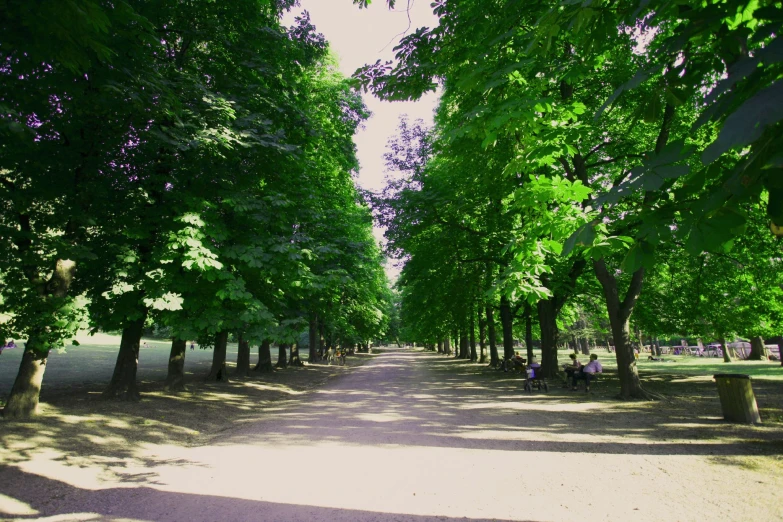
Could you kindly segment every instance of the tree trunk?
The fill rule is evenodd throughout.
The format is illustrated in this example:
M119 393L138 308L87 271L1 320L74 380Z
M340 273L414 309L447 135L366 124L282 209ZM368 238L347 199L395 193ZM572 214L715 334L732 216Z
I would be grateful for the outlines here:
M259 372L272 372L273 370L270 347L270 340L266 339L259 345L258 360L258 364L254 367L254 371Z
M41 387L49 353L48 349L38 351L37 347L38 343L36 336L30 336L25 346L23 355L17 375L3 412L4 419L25 419L37 414Z
M449 355L451 354L450 341L449 337L446 337L444 341L444 354Z
M205 381L224 382L228 382L229 380L226 368L226 357L227 349L228 331L223 331L216 334L213 352L213 359L211 369Z
M618 375L620 378L620 397L624 399L635 398L650 398L642 386L638 373L637 365L630 333L630 329L629 320L621 321L617 319L618 310L614 312L609 314L614 316L614 320L610 317L611 326L615 343L615 351L618 368Z
M751 338L751 350L747 360L766 360L764 340L761 336L756 336Z
M250 372L250 349L249 342L244 337L244 335L240 335L238 342L238 354L236 370L236 375L240 377L247 377Z
M297 343L292 343L290 351L290 357L289 366L304 366L300 358L299 352L299 348Z
M507 297L502 296L500 302L500 309L503 337L504 356L507 360L514 356L513 336L513 319L510 302Z
M287 351L288 345L284 344L278 344L278 360L276 364L276 368L287 368L288 364L287 357Z
M558 371L558 362L557 347L559 339L559 331L556 320L557 316L556 305L554 297L546 300L542 300L538 302L538 316L541 333L541 374L549 378L554 378Z
M325 343L326 344L324 333L324 325L321 319L318 321L319 335L319 355L323 361L326 351Z
M443 341L438 341L437 344L437 353L443 353L442 342Z
M479 363L486 363L486 321L479 306L478 313L479 335L479 342L480 352Z
M529 303L525 303L525 338L527 361L532 361L534 357L533 347L532 328L532 308Z
M137 387L136 378L138 365L140 342L147 313L146 308L141 317L128 323L123 330L121 339L120 348L112 378L107 388L101 396L105 399L114 399L134 401L140 400L140 394Z
M309 347L309 353L308 360L311 364L316 362L318 355L319 344L318 339L318 318L316 312L311 312L310 316L308 337Z
M187 343L185 339L174 338L172 341L168 366L168 373L164 385L164 389L168 391L180 391L184 390L184 367Z
M468 332L464 330L459 333L460 345L459 358L464 359L469 359L470 355L468 341Z
M585 337L583 337L579 339L579 343L578 343L581 349L581 353L584 355L588 355L590 354L589 343L588 339Z
M33 416L38 412L39 397L50 348L44 345L40 336L46 329L31 333L24 349L23 355L17 375L3 411L3 417L10 419L21 419ZM76 272L76 263L72 261L56 258L50 279L43 286L30 280L38 289L38 296L44 305L43 310L50 304L52 299L58 300L57 308L62 307L62 302L68 295ZM47 328L53 327L57 318L54 313L46 313L41 311L36 318L40 321L50 320L42 327ZM22 246L16 245L24 253L29 250L31 243L26 243ZM37 270L30 273L37 279Z
M470 352L470 361L475 363L478 359L476 348L475 327L475 316L472 312L474 312L471 310L471 315L469 336Z
M640 268L634 272L624 299L620 301L616 277L608 271L604 259L593 262L596 275L602 287L609 317L614 343L620 383L620 398L625 399L635 398L646 399L656 398L656 396L644 390L640 381L633 347L630 335L630 318L637 299L641 291L644 278L644 267Z
M721 336L719 340L721 346L723 357L724 364L725 363L731 363L732 361L731 355L730 353L724 336Z
M490 304L485 307L485 313L487 325L488 340L490 352L490 367L496 367L499 363L499 357L497 349L495 326L493 314Z

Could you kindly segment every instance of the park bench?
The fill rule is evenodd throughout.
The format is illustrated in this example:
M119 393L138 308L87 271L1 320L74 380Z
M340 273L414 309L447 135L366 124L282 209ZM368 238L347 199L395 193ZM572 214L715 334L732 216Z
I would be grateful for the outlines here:
M595 373L591 379L591 383L590 385L591 387L595 385L596 383L600 382L603 373ZM577 388L579 388L580 381L586 383L586 381L582 380L577 380ZM569 382L568 385L571 389L572 383L573 382Z

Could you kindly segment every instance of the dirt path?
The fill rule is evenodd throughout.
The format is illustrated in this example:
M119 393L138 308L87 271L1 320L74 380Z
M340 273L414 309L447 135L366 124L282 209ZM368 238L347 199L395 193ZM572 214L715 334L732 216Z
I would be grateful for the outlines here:
M712 418L656 416L637 404L624 404L568 395L560 390L525 396L516 381L499 381L482 370L431 354L391 350L297 400L267 406L268 420L246 424L215 438L210 445L189 448L178 445L141 444L132 459L68 458L46 450L0 471L0 512L25 520L60 514L55 520L126 520L185 521L208 520L370 520L386 522L412 520L658 520L780 520L783 516L779 494L783 485L783 473L765 441L781 434L764 428L727 428ZM747 444L748 431L760 442Z

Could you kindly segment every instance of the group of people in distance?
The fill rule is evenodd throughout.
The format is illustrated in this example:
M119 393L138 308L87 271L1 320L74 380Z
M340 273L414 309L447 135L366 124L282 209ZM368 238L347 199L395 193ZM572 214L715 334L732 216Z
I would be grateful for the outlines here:
M566 375L566 380L571 380L572 390L576 391L579 380L585 380L585 391L589 393L590 387L590 382L594 379L596 375L602 373L603 368L601 364L598 360L597 354L591 354L589 362L584 365L579 361L576 354L570 354L571 363L563 365Z

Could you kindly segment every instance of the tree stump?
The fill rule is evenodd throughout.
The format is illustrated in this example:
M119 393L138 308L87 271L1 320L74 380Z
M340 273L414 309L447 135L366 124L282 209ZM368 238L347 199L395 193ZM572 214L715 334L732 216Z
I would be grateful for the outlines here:
M726 421L737 423L760 424L761 421L755 397L752 388L751 380L750 376L741 374L715 374L714 378L717 384L723 414Z

